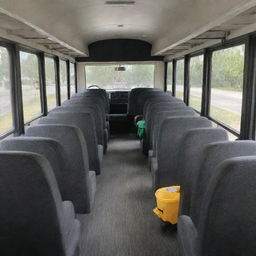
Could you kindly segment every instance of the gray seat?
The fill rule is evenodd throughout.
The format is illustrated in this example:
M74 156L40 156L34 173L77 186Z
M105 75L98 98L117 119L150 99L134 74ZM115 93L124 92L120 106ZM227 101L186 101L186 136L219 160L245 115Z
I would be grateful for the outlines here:
M149 91L147 92L140 92L138 96L138 100L136 108L138 115L143 115L144 106L147 101L148 100L155 97L160 96L166 95L171 98L172 96L169 94L162 91Z
M63 106L71 106L75 107L76 106L89 108L93 108L94 110L95 119L100 119L101 125L102 123L102 128L98 128L103 130L103 139L104 153L106 153L107 149L108 140L109 136L109 125L107 121L106 120L106 116L99 105L95 104L95 100L87 100L85 101L81 99L80 100L70 101L64 103Z
M109 103L109 98L107 93L105 89L95 89L89 88L91 89L86 89L81 93L87 93L89 95L97 96L103 98L105 103L106 108L106 112L109 113L110 106Z
M75 211L78 213L88 213L92 210L96 189L96 177L94 171L89 171L89 167L88 154L85 140L83 135L80 129L74 126L68 125L37 125L29 128L26 133L26 136L39 137L45 137L54 139L58 141L64 148L67 154L70 165L69 176L67 177L70 181L70 185L72 188L70 195L72 192L72 201L75 207Z
M159 135L160 128L163 121L168 118L171 117L180 117L193 116L197 116L196 112L190 108L186 108L184 109L180 109L168 111L161 111L157 112L157 116L158 114L161 118L159 120L160 123L155 124L152 128L152 131L149 142L149 148L151 148L148 152L148 162L149 168L151 171L151 167L152 163L156 160L154 159L156 156L156 147ZM156 125L158 129L158 130L155 129Z
M101 163L100 158L102 161L102 156L103 150L98 147L97 140L95 124L92 117L90 113L83 113L67 111L61 112L52 112L46 117L39 120L39 124L59 124L72 125L76 126L81 129L85 139L88 151L89 162L89 166L90 170L94 170L97 174L101 174Z
M91 102L95 105L99 106L102 114L102 116L106 117L106 113L105 104L104 100L101 98L96 96L88 95L85 92L83 95L79 94L78 95L74 95L70 100L70 102L74 103L75 102L82 103L86 103Z
M152 178L153 184L153 188L156 189L162 187L173 185L180 185L180 182L177 169L177 157L178 153L177 148L179 148L183 137L184 133L191 129L205 127L211 127L211 122L207 118L199 117L191 117L187 116L185 117L171 117L164 120L161 127L161 133L160 131L156 151L156 157L151 167Z
M45 157L50 163L59 187L61 195L63 200L67 200L72 201L72 197L69 191L72 191L73 189L69 179L68 180L69 174L69 162L67 158L67 155L64 148L60 144L60 143L55 140L48 138L34 137L30 137L23 136L19 137L11 138L1 141L0 146L0 151L23 151L35 153L39 154Z
M203 153L201 167L195 183L195 189L192 194L191 200L190 215L193 221L196 226L200 217L201 209L205 207L202 203L203 196L208 186L212 176L214 174L215 168L218 164L225 160L229 158L243 156L247 156L251 155L256 156L256 141L236 141L234 142L230 141L228 142L220 142L209 144L205 149Z
M170 111L187 110L193 111L193 109L189 107L188 107L184 104L173 102L174 103L169 103L163 107L164 106L158 106L154 108L151 109L151 114L147 115L147 117L145 117L145 121L146 125L143 140L143 152L146 154L148 154L149 149L153 148L152 147L152 135L151 131L153 131L153 126L157 124L154 123L155 117L155 115L157 115L159 111L163 111L166 110Z
M224 129L220 128L195 128L197 129L190 130L185 133L180 144L179 152L178 157L178 164L179 178L181 187L180 194L181 197L180 202L180 214L185 215L189 215L189 211L192 191L196 190L195 189L195 185L202 161L202 156L206 146L210 143L225 141L228 141L228 137L227 133Z
M163 121L167 118L173 116L173 110L168 110L168 106L167 108L163 107L162 110L160 110L155 113L154 114L152 121L154 124L151 129L150 145L150 151L152 151L150 154L150 155L155 156L157 142ZM186 110L174 110L177 111L190 111L192 116L193 115L198 116L198 114L191 108L186 108Z
M155 107L152 105L156 104L167 103L176 103L183 104L185 106L187 105L180 99L173 97L169 94L163 94L165 95L161 95L154 97L150 98L145 102L143 110L143 116L145 117L149 114L150 114L152 110Z
M91 113L94 119L96 127L96 132L97 136L98 144L103 145L104 149L104 153L106 153L107 145L105 145L106 143L105 134L105 130L101 116L97 110L97 108L93 106L89 106L82 104L66 104L59 107L57 107L53 109L50 113L54 112L58 112L69 111L83 113Z
M130 91L128 101L128 106L127 115L130 116L134 116L139 114L137 109L139 98L140 93L148 91L160 91L160 89L156 88L135 88Z
M156 99L146 102L145 108L144 106L145 111L143 115L144 116L144 120L148 120L152 114L152 111L155 111L156 108L166 107L170 105L173 106L175 103L175 105L184 106L185 108L186 104L180 100L170 100L169 98L165 98L166 100L161 99L160 103L158 99L159 98L154 98Z
M105 129L107 125L106 122L106 114L104 108L101 103L97 102L97 97L91 97L77 96L72 98L68 101L65 101L65 104L62 105L78 105L91 106L95 108L98 112L99 116L100 115L103 122L103 126Z
M0 218L0 242L1 254L7 256L15 256L19 255L34 256L43 256L47 255L62 256L79 256L80 221L76 220L74 211L71 201L62 202L57 183L50 164L42 155L29 152L22 152L6 151L0 153L0 201L1 205Z
M255 214L256 210L255 202L256 194L256 177L255 173L256 167L256 157L245 156L228 159L217 166L204 194L203 203L204 206L201 210L201 216L197 228L189 217L184 215L179 218L178 227L178 244L180 256L203 256L207 255L230 256L250 256L255 255L256 247L255 239L256 235L256 218Z

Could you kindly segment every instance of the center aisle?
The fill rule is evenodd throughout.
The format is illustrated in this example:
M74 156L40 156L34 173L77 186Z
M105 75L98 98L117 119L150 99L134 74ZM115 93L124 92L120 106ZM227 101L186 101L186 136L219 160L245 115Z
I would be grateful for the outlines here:
M171 232L163 233L160 228L160 221L153 214L152 210L155 206L154 195L151 188L151 176L147 167L147 158L142 155L140 148L140 143L131 135L121 135L111 138L107 155L104 157L102 173L97 179L97 189L95 205L91 214L87 215L79 216L82 228L81 241L81 256L168 256L175 255L176 249L176 232Z

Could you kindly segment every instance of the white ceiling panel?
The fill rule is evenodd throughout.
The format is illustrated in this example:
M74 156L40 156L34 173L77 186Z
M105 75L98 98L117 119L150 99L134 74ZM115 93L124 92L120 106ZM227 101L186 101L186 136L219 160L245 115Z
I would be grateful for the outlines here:
M0 7L3 13L12 18L2 21L0 15L0 28L10 31L15 29L15 22L11 19L17 19L36 30L40 30L43 34L52 36L64 44L74 48L81 53L88 54L87 45L98 40L120 38L139 39L147 41L153 44L153 55L163 54L180 44L192 39L232 19L256 5L256 0L136 0L132 1L122 0L115 4L107 5L105 0L0 0ZM239 22L235 20L231 23L226 24L229 28L236 29L244 27L241 23L248 24L255 20L255 12L249 19L241 17ZM23 29L19 22L16 29ZM124 1L128 2L125 4L119 4Z

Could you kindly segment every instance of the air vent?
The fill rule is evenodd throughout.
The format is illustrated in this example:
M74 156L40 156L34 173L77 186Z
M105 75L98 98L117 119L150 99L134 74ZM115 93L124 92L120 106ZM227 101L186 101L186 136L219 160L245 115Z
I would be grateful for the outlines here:
M115 71L126 71L126 68L122 66L118 66L120 67L115 67Z
M135 1L130 1L126 0L122 1L120 0L116 0L118 1L106 1L105 4L108 5L134 5L135 3Z

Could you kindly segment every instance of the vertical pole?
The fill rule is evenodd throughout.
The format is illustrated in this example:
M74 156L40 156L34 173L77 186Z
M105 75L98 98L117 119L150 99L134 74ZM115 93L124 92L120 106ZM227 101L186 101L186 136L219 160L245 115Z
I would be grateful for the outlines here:
M24 116L23 112L22 93L21 70L20 59L19 49L17 45L18 44L12 44L10 48L10 54L11 75L12 93L12 97L14 113L14 120L15 136L20 136L18 135L24 134Z
M46 86L46 81L45 64L45 56L44 52L40 52L38 55L39 65L39 79L41 100L42 112L45 117L48 113L47 103Z
M60 60L58 56L57 56L54 58L55 62L55 76L56 92L56 101L58 106L62 105L61 104L61 97L60 80Z
M77 70L77 61L74 66L75 70L74 69L75 75L75 91L77 94L78 90L78 83Z
M176 96L176 74L177 62L174 58L173 63L172 78L172 95L175 96Z
M190 59L188 55L186 55L184 59L184 103L185 101L186 105L189 105L189 97L190 85L189 87L190 76L189 67Z
M211 73L212 57L212 53L209 49L205 49L204 54L203 72L203 76L202 95L202 100L201 111L201 115L204 116L208 117L209 115L210 110L211 84Z
M168 91L167 90L167 82L168 76L167 78L168 66L168 62L164 62L164 92Z
M68 98L69 100L71 96L71 86L70 71L70 62L68 59L66 62L67 81Z
M255 116L256 112L255 108L256 106L255 91L256 87L255 83L256 79L256 39L250 36L246 39L245 48L244 71L243 89L241 121L241 126L240 135L239 139L255 139Z

